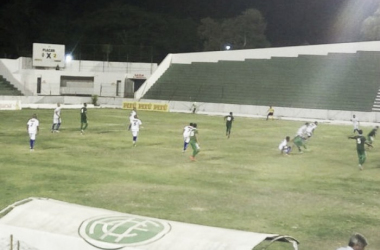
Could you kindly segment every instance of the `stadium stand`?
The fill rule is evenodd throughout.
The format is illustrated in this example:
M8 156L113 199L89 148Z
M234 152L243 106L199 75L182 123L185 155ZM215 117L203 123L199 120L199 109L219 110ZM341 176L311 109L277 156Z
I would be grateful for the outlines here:
M8 81L2 76L0 74L0 97L1 95L8 96L19 96L24 95Z
M380 86L379 80L380 76L380 52L364 51L359 51L355 53L330 53L326 55L300 55L296 57L273 57L269 59L248 59L241 61L195 62L188 64L172 64L143 97L147 99L185 101L195 101L200 102L238 104L285 107L309 109L341 110L371 112Z

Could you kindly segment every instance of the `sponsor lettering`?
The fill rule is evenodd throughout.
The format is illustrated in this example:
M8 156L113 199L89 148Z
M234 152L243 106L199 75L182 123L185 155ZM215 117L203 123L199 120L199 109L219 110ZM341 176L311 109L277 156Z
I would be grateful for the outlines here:
M153 110L160 111L166 111L168 107L168 105L164 104L166 105L163 105L155 104L153 108Z
M123 102L122 107L124 109L131 109L136 108L136 110L156 111L163 112L168 112L169 110L169 105L167 104L149 103L128 102Z
M138 104L138 105L137 109L140 110L150 110L152 108L152 104Z
M123 105L123 109L133 109L135 107L135 103L129 102L124 102Z

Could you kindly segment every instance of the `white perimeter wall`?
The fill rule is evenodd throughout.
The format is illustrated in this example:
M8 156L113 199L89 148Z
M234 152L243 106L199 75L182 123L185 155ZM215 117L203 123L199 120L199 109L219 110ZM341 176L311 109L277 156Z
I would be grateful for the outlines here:
M335 110L300 109L298 108L274 107L275 113L274 117L277 119L293 120L314 121L316 120L327 123L344 123L351 124L351 119L354 114L359 118L360 122L364 125L372 126L376 123L380 122L380 112L359 112ZM238 116L258 118L262 118L266 117L269 106L240 105L234 104L210 103L204 103L196 102L197 110L196 114L215 115L225 116L229 114L229 112L233 112L234 116ZM170 112L182 112L191 113L192 102L173 101L151 100L142 99L141 102L168 103L169 105Z
M376 123L380 123L380 112L360 112L333 110L302 109L281 107L275 107L275 119L311 121L316 120L327 123L342 123L351 124L352 116L355 114L363 125L373 126ZM74 108L79 108L84 103L91 104L91 97L63 96L0 96L0 101L19 101L22 108L45 109L54 109L57 103L61 103L63 109ZM239 105L233 104L209 103L201 103L197 102L197 114L226 116L229 112L233 112L235 116L262 118L266 117L268 107L264 106ZM98 104L100 105L96 108L122 108L123 102L129 102L168 103L170 112L174 112L191 113L192 102L170 101L142 99L140 100L117 97L99 97ZM93 104L87 107L92 108Z
M149 78L157 68L157 64L147 63L132 63L110 62L88 61L72 61L66 64L66 67L58 70L54 68L37 69L32 67L32 58L20 58L18 59L0 59L0 75L2 75L16 87L26 95L37 95L37 78L41 77L42 82L40 95L60 95L60 82L61 76L94 77L94 83L93 94L105 96L115 96L116 90L116 82L121 80L120 96L124 91L124 83L126 78L140 78L142 79Z

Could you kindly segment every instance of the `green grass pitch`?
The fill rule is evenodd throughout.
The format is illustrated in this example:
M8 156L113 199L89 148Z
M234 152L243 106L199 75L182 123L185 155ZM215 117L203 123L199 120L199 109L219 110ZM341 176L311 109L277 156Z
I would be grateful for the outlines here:
M300 249L335 249L346 244L351 233L359 232L365 235L371 244L366 249L379 249L380 243L379 231L380 219L380 142L375 141L373 149L367 151L367 160L364 171L358 171L355 141L346 138L352 134L352 127L343 125L319 124L314 136L308 143L308 151L300 155L294 150L289 157L279 155L278 145L287 135L294 136L297 130L304 122L298 121L256 119L243 117L235 117L230 140L226 138L224 117L193 114L149 112L137 112L144 125L139 134L137 147L132 147L132 137L127 128L129 111L118 109L88 109L89 125L84 136L79 131L80 121L79 110L62 110L61 133L50 133L54 110L37 110L25 109L20 111L0 111L0 158L1 208L27 197L45 197L79 204L152 217L197 224L266 233L277 233L293 236L301 242ZM195 163L189 160L191 149L182 154L182 128L190 122L198 123L201 150ZM40 121L40 130L34 152L29 152L29 140L26 130L26 121L36 112ZM369 127L364 129L365 135L370 131Z

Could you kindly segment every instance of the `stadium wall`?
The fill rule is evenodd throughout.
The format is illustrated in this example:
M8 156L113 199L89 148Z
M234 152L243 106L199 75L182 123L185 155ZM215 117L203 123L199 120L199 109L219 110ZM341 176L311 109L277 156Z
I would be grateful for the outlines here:
M52 105L55 109L57 103L60 103L64 105L81 105L84 103L92 104L92 101L91 97L79 96L0 96L0 101L4 102L9 101L10 103L16 101L20 103L22 108L51 108ZM98 102L97 101L99 107L120 108L122 107L123 102L128 101L132 102L136 100L132 99L119 97L99 97Z
M318 120L327 123L344 123L351 124L352 116L355 114L363 125L371 126L375 123L379 123L380 119L380 112L359 112L335 110L300 109L294 108L274 107L275 111L274 117L277 119L294 120L313 121ZM234 112L234 116L238 116L258 118L262 118L266 117L269 106L263 106L242 105L234 104L210 103L198 103L195 104L197 108L196 114L217 115L225 116L230 112ZM173 101L169 101L141 99L140 102L163 103L168 103L170 112L182 112L191 113L192 102Z
M116 82L120 81L119 95L123 95L124 91L124 83L126 79L148 79L157 68L157 64L147 63L132 63L110 62L88 61L73 61L66 63L66 67L57 69L55 68L38 68L32 67L32 58L19 58L17 59L0 59L0 75L2 75L24 94L28 96L43 95L62 95L61 82L61 76L72 77L93 77L94 80L92 89L87 94L89 95L116 96ZM37 79L41 77L41 91L37 94Z
M371 125L380 121L380 112L357 112L333 110L299 109L295 108L275 107L275 119L314 121L315 120L334 123L350 123L354 113L359 118L361 123ZM0 101L4 102L9 100L9 102L18 101L22 108L51 109L55 108L57 103L63 104L62 108L76 108L84 103L92 103L91 97L69 96L0 96ZM269 107L263 106L241 105L233 104L211 103L196 103L198 114L226 116L231 111L236 116L259 118L265 118ZM143 99L139 100L127 98L115 97L99 97L98 102L98 108L122 108L124 102L160 103L169 105L169 112L191 113L192 102L170 101ZM90 105L89 108L94 107Z

